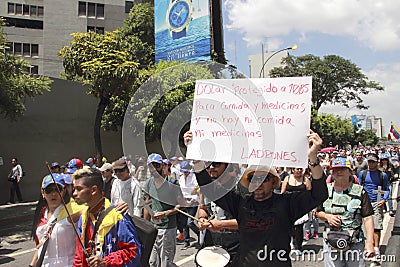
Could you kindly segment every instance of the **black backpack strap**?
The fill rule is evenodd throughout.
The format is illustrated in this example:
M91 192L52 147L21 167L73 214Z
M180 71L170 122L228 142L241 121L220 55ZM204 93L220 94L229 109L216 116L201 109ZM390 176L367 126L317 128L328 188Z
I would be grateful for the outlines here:
M368 170L363 170L362 173L362 177L361 186L364 186L365 181L367 174Z
M43 262L44 258L47 248L50 238L53 228L57 220L57 218L56 218L51 222L50 227L50 228L47 234L47 238L45 242L43 243L41 253L36 263L35 267L41 267Z
M94 241L95 237L100 226L102 222L106 216L106 215L115 207L111 206L109 207L100 213L100 215L97 220L95 224L94 230L93 231L93 235L91 239L91 241Z

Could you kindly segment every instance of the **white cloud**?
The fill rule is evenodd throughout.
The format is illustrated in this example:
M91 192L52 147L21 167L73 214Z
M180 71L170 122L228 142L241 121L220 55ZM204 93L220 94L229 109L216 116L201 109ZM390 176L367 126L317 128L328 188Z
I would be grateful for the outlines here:
M400 0L332 0L328 1L314 0L300 0L296 1L286 0L224 0L225 8L228 16L227 29L236 30L242 33L249 46L258 45L266 38L277 38L294 33L300 34L305 40L307 33L319 32L336 36L350 36L374 50L392 50L400 48L400 17L397 13L400 9Z
M366 96L362 96L366 105L371 107L367 110L358 110L354 108L349 109L341 107L329 105L325 106L320 109L320 112L331 113L349 118L353 115L373 115L382 118L384 129L383 136L387 136L388 131L390 127L390 122L392 121L396 123L396 125L400 126L400 120L399 116L400 112L400 105L397 104L400 99L400 77L398 74L400 71L400 63L396 64L380 64L366 74L370 80L378 81L385 89L384 91L375 91ZM351 103L349 107L352 107Z

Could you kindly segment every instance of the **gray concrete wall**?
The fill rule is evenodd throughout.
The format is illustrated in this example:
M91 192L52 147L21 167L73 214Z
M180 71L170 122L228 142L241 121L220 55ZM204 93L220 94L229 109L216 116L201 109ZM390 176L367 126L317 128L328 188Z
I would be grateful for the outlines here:
M18 122L10 122L0 117L0 155L3 159L4 165L0 166L0 204L9 200L9 184L6 179L11 167L11 159L16 156L27 173L21 184L21 188L24 200L34 200L38 197L41 180L47 172L44 161L57 161L63 164L75 156L85 160L90 156L95 154L93 136L93 127L98 100L92 96L86 95L86 88L80 84L74 82L55 79L51 91L32 99L26 99L27 112ZM121 132L102 132L103 152L110 162L122 156Z

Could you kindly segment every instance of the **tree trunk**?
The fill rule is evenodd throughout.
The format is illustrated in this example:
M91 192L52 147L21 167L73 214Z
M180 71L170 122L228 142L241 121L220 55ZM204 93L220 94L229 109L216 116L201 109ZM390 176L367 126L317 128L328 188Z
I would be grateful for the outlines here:
M96 157L101 162L103 155L102 148L101 135L100 130L101 132L101 122L105 109L109 103L109 97L100 96L100 100L97 108L95 121L94 126L94 141L95 145Z

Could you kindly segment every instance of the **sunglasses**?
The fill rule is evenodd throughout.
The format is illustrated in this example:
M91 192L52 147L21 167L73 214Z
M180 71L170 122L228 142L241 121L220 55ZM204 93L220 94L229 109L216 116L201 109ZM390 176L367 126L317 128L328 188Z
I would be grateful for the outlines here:
M44 191L46 194L50 194L54 192L62 191L63 189L63 187L62 187L58 185L57 184L58 190L57 189L56 187L46 187L44 190Z
M161 167L162 165L161 164L156 162L152 162L151 165L155 168L157 169Z
M123 172L128 168L124 168L120 169L114 169L114 172L117 173Z
M207 169L208 168L210 168L212 166L216 168L221 166L223 164L220 162L206 162Z
M272 178L275 176L269 174L265 175L265 174L263 175L257 175L259 176L249 175L248 177L248 181L252 183L262 183L267 182Z

